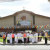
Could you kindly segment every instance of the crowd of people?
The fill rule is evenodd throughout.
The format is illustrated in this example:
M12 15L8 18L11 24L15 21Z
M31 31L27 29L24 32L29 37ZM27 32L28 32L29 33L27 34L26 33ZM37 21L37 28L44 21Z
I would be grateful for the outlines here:
M29 33L31 32L19 31L21 32L9 32L5 34L4 32L3 37L3 44L4 42L5 44L7 39L7 43L13 44L16 43L36 43L40 41L41 41L42 37L37 37L40 36L44 36L44 33L43 35L41 31L41 33L33 32Z

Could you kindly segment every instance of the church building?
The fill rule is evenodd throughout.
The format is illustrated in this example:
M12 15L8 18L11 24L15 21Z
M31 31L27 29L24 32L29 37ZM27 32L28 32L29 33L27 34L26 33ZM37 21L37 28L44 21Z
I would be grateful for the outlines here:
M49 25L47 28L42 27L44 28L36 28L32 26L38 26L38 27L43 25L44 26L48 24L50 24L50 17L45 16L33 13L33 12L25 10L20 10L22 11L19 11L11 15L0 18L0 32L4 32L8 31L12 32L10 31L18 31L22 30L20 31L29 30L36 31L49 30L50 29Z

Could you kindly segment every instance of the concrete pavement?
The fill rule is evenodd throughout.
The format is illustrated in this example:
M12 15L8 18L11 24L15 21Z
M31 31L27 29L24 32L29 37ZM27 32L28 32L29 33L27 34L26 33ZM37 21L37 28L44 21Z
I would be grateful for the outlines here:
M0 45L0 50L50 50L50 45Z
M0 50L50 50L50 45L4 45L0 45ZM44 44L44 40L42 38L42 41L37 43L38 44L43 43ZM50 41L47 42L50 43Z
M45 40L43 38L40 42L36 43L28 43L31 44L45 44ZM48 39L47 44L50 44L50 41ZM0 44L3 44L1 41ZM23 42L23 44L24 44L24 43Z

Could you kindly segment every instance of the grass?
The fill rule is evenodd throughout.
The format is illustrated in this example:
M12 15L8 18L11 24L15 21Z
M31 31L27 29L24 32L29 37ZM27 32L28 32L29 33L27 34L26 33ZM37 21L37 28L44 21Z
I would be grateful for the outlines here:
M3 42L3 38L1 36L0 38L0 42ZM7 39L6 37L6 41L7 43Z
M3 42L3 38L1 36L0 38L0 42Z

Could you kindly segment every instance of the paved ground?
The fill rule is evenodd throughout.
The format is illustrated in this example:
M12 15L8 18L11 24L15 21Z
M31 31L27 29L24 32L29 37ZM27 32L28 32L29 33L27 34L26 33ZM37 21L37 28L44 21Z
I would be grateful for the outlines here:
M50 50L50 45L12 45L14 46L10 45L0 45L0 50Z
M41 39L43 40L37 43L33 43L36 44L45 44L45 40ZM48 39L47 43L50 44L50 41ZM1 41L0 44L3 44ZM30 44L32 44L31 42Z
M44 44L45 42L45 40L41 39L43 40L37 43L38 44ZM50 41L48 39L47 43L50 44Z
M0 50L50 50L50 45L5 45L0 45ZM42 38L42 41L37 43L38 44L44 44L44 40ZM48 41L48 44L50 43L50 41ZM1 43L1 42L0 41L0 43Z

